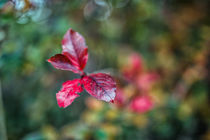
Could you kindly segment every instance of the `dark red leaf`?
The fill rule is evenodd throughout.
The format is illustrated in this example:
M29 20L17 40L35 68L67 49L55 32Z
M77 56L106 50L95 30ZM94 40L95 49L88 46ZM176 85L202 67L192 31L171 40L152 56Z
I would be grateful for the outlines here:
M55 68L63 70L67 70L72 71L76 73L80 73L81 72L77 70L72 64L68 58L68 57L62 54L57 54L54 56L49 59L48 58L48 62L50 62Z
M62 41L62 46L63 50L62 53L68 57L71 62L73 66L75 66L78 70L83 71L84 68L87 62L88 58L88 49L85 43L85 41L83 37L77 32L71 29L69 29L65 35Z
M89 94L96 98L100 100L103 100L107 102L113 102L114 99L116 95L116 83L112 77L110 75L102 73L99 73L95 74L91 74L82 78L82 82L84 86L84 87Z
M76 79L71 81L70 80L65 82L64 84L63 82L62 88L56 95L58 105L60 106L58 107L62 107L65 108L71 104L74 100L76 98L80 95L76 94L82 92L81 80L80 79Z

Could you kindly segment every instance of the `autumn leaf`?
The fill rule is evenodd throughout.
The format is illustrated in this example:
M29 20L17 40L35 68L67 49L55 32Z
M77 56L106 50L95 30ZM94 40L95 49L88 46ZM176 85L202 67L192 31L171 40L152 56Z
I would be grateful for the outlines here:
M82 82L84 87L89 94L96 98L100 100L103 100L107 102L113 102L114 99L116 95L116 83L113 78L109 75L104 73L97 73L95 74L91 74L82 78Z
M83 37L77 32L71 29L69 29L64 36L63 40L62 41L62 47L63 49L62 54L63 54L68 57L74 67L75 66L78 70L82 71L84 68L87 62L88 58L88 49L85 43L85 41Z
M85 41L83 37L77 32L71 29L69 29L64 36L63 40L62 41L62 54L57 54L49 59L48 60L54 67L58 69L71 71L75 73L77 73L81 75L81 79L77 79L70 81L65 82L62 87L62 88L56 95L57 100L59 107L64 107L64 108L68 106L73 102L75 98L79 97L78 93L82 92L84 87L89 94L96 98L100 100L103 100L107 102L113 102L116 95L116 83L113 78L109 75L103 73L91 74L87 76L84 71L83 71L86 65L88 58L88 49L85 43Z
M57 102L60 108L61 107L66 108L68 106L73 102L75 98L79 97L80 96L76 93L79 93L83 91L81 84L81 80L80 79L76 79L74 80L70 81L72 80L66 81L64 84L63 82L62 89L56 94Z
M63 70L73 71L75 73L80 73L80 71L79 71L73 66L71 62L68 58L68 57L62 54L57 54L54 56L49 59L48 58L48 62L50 62L55 68Z

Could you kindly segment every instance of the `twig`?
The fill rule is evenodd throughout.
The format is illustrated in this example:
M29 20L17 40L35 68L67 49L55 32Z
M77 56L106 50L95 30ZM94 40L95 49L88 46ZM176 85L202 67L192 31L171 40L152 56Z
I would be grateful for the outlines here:
M3 103L2 96L1 85L1 81L0 83L0 140L7 140L6 130L5 121L4 114Z

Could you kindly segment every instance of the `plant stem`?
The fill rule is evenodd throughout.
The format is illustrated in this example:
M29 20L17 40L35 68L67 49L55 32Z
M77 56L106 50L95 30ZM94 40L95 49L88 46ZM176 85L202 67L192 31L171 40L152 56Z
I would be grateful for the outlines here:
M1 85L1 81L0 83L0 140L7 140L6 130L5 121L4 114L3 103L2 96Z

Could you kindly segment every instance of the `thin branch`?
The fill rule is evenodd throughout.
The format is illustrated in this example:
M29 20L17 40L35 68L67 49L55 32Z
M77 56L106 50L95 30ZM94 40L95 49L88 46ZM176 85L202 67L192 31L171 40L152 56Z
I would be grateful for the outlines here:
M5 121L4 114L3 101L2 96L1 85L1 81L0 83L0 140L7 140L6 130Z

